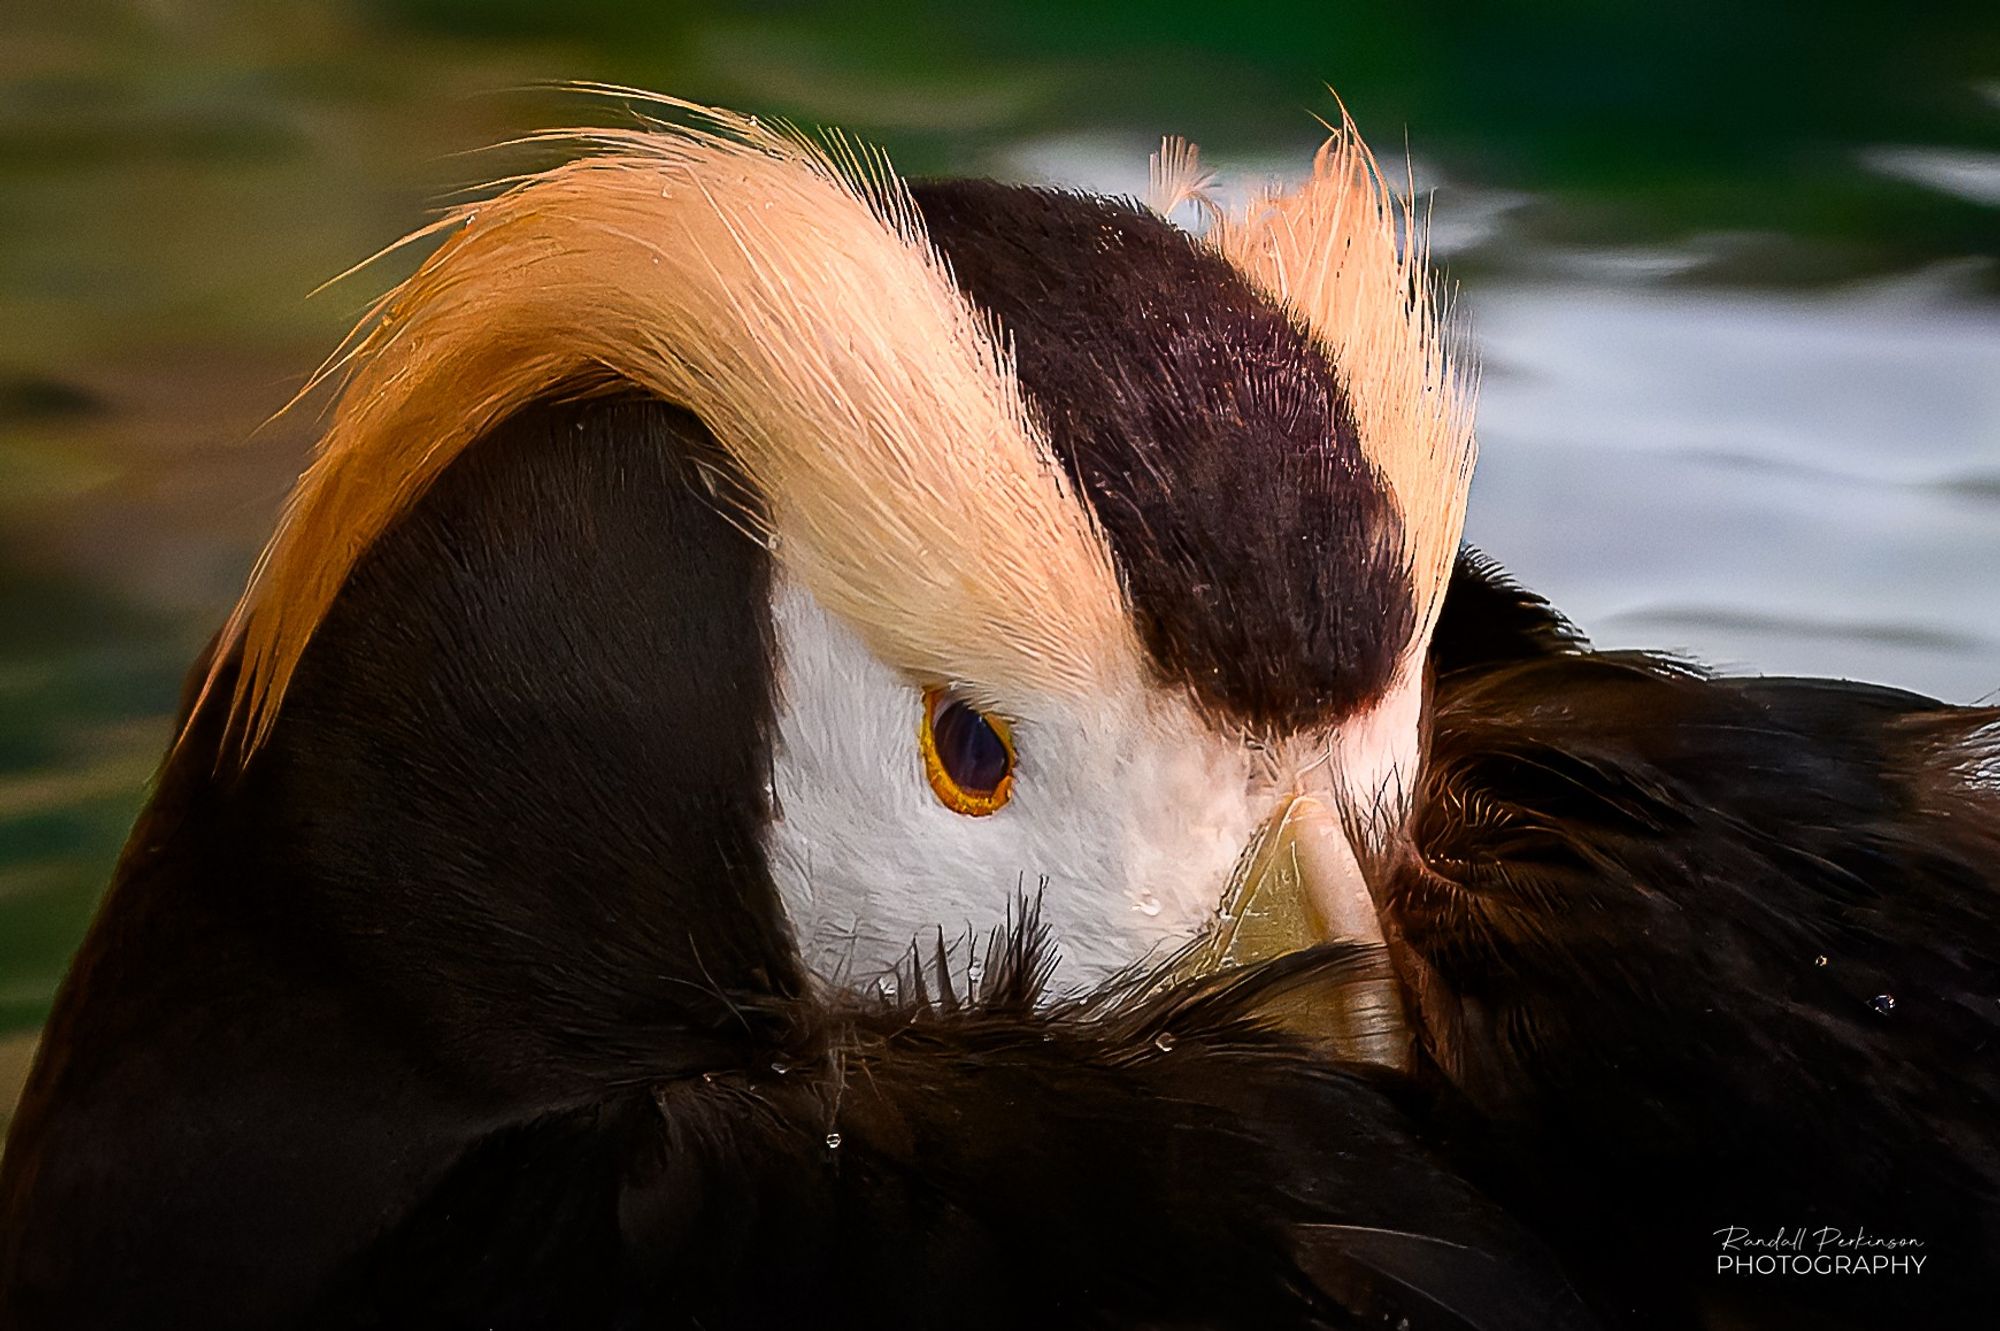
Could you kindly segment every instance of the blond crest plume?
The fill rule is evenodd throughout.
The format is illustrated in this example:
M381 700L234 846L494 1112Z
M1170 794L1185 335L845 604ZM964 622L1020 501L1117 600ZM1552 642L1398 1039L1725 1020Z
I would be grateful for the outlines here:
M1183 205L1193 205L1210 224L1220 219L1221 213L1207 193L1215 180L1215 174L1202 165L1198 146L1179 136L1166 136L1150 160L1147 206L1162 218L1168 218Z
M1341 122L1315 156L1311 176L1291 192L1262 194L1234 215L1197 196L1207 180L1193 186L1195 153L1184 145L1155 159L1155 180L1171 182L1176 203L1194 199L1212 220L1204 239L1295 315L1329 354L1355 414L1361 447L1394 494L1405 524L1406 554L1418 600L1416 628L1409 651L1419 656L1426 648L1458 550L1476 449L1473 427L1474 374L1455 359L1455 323L1447 298L1432 279L1423 227L1411 201L1398 200L1344 108Z
M299 658L359 558L460 453L511 413L546 396L635 387L692 411L735 460L762 501L759 518L787 570L855 628L881 658L922 679L1072 692L1111 686L1110 673L1138 670L1139 651L1105 542L1029 419L1007 354L989 321L964 299L926 238L910 197L880 155L835 138L825 144L730 113L653 97L696 123L536 136L583 143L588 154L457 210L429 229L447 238L410 279L383 299L321 376L344 369L348 378L331 424L226 627L218 662L242 646L231 724L248 749L267 737Z

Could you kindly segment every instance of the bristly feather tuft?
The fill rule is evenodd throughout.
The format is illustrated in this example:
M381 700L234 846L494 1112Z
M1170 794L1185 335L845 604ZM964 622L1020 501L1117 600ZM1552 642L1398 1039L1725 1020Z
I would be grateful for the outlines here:
M648 100L690 123L546 132L530 140L581 145L583 156L457 209L419 234L446 237L413 277L382 299L319 374L347 380L331 426L225 629L224 645L242 644L244 665L232 704L236 733L246 752L267 736L296 663L356 561L462 451L514 411L537 399L636 388L696 413L764 500L759 514L786 567L868 638L879 656L916 677L1059 692L1089 691L1138 674L1140 657L1105 543L1027 414L1008 354L986 318L959 294L886 158L839 135L817 142L789 127L660 96Z
M954 1325L1308 1327L1404 1326L1440 1331L1582 1328L1595 1324L1543 1249L1438 1157L1408 1126L1402 1095L1374 1069L1331 1063L1290 1039L1272 1013L1305 986L1335 983L1371 960L1364 949L1329 947L1185 984L1149 969L1082 1001L1043 1002L1052 945L1029 902L1008 926L986 937L976 980L936 940L918 944L896 1003L828 996L796 1007L784 1052L688 1083L659 1087L652 1098L666 1142L657 1172L638 1171L620 1202L627 1260L704 1325L936 1325L942 1300Z
M1412 199L1397 197L1343 105L1340 121L1315 157L1311 176L1295 189L1256 197L1238 215L1218 217L1206 240L1296 314L1324 345L1343 381L1359 425L1361 447L1388 482L1402 511L1411 577L1419 599L1418 625L1406 670L1420 663L1457 555L1476 447L1472 424L1477 372L1462 358L1460 319L1430 272L1425 227Z
M1201 165L1198 145L1178 136L1166 136L1150 160L1147 206L1162 218L1170 218L1183 205L1192 205L1207 223L1212 223L1222 216L1220 207L1208 192L1215 179L1214 173Z

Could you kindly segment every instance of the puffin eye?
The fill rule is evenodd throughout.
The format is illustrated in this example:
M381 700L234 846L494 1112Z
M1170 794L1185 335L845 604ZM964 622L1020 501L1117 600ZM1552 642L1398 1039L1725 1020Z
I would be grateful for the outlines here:
M1009 800L1015 757L1011 733L1004 720L983 712L939 688L926 689L919 738L927 779L941 803L956 812L974 817L992 814Z

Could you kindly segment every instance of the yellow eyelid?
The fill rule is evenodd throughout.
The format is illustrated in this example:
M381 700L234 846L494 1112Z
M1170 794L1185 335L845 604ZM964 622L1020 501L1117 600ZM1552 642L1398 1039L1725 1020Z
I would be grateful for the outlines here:
M925 688L918 728L919 745L928 782L941 803L953 811L968 816L987 816L997 811L1010 800L1014 766L1017 758L1011 729L1004 718L981 710L979 714L999 738L1008 756L1008 770L991 792L969 790L959 784L946 769L936 747L933 722L942 705L959 700L942 687Z

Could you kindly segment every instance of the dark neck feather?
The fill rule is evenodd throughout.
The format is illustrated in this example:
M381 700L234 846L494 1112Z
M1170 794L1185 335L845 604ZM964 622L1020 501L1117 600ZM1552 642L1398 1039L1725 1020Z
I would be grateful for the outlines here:
M771 719L769 555L724 517L694 479L707 434L688 415L649 403L596 402L531 410L481 442L366 556L306 655L275 733L242 774L216 775L220 706L206 707L163 775L51 1020L48 1058L17 1119L0 1191L0 1247L0 1289L34 1309L37 1289L62 1290L62 1323L119 1325L141 1299L160 1323L213 1310L202 1291L228 1287L247 1325L271 1320L431 1185L467 1145L495 1129L744 1056L740 995L793 992L799 979L760 848Z

